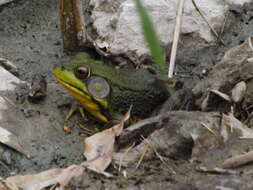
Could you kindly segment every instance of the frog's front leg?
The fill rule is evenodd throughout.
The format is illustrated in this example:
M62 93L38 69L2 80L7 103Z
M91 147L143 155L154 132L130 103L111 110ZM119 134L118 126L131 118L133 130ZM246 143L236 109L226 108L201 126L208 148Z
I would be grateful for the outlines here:
M84 109L80 103L74 102L76 103L72 103L71 106L71 107L68 113L65 118L65 122L69 120L73 115L74 113L78 111L81 115L84 120L87 120L87 118L84 113Z

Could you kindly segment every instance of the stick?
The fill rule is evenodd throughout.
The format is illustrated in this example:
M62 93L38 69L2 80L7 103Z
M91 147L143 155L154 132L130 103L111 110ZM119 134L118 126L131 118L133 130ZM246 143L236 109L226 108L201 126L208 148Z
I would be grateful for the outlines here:
M221 166L223 168L234 168L239 167L243 165L247 164L251 162L253 162L253 151L249 151L251 152L247 152L247 153L235 156L224 161Z
M58 0L59 4L60 20L61 30L64 48L65 52L72 52L79 51L81 45L83 45L86 41L86 35L85 24L83 16L82 5L80 0Z
M74 0L73 3L73 8L75 19L76 29L77 35L76 33L79 45L84 45L86 41L86 31L84 19L82 5L80 0Z
M201 11L197 6L195 0L192 0L192 2L194 6L197 11L197 13L198 11L200 15L207 24L211 31L222 44L225 45L224 41L220 38L218 34L208 21L204 15Z
M182 15L183 11L184 3L185 0L180 0L178 3L177 15L176 19L176 23L174 33L172 48L171 52L169 68L168 74L168 78L172 78L173 76L174 69L175 65L176 56L178 43L180 33L180 29L182 20Z

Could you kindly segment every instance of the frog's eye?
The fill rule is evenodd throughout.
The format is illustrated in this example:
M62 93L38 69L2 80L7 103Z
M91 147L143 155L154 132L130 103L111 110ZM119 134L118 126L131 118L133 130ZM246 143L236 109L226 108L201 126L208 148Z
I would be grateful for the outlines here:
M94 76L90 77L90 78L88 82L88 90L91 95L97 98L104 98L108 96L110 92L110 87L108 83L104 78L97 76Z
M90 75L90 68L86 66L78 66L76 67L74 72L76 77L80 79L85 79L89 77Z

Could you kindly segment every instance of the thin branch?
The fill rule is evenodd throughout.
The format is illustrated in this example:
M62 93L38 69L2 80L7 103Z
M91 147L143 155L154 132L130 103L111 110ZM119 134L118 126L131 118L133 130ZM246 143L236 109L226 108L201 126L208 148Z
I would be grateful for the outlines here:
M173 76L174 69L175 65L176 56L178 43L180 33L180 29L182 20L182 15L183 11L184 3L185 0L180 0L178 3L177 15L176 19L176 23L174 33L172 48L171 52L169 68L168 74L168 78L172 78Z
M74 0L73 3L73 8L75 19L76 28L77 36L78 41L79 45L84 45L86 41L86 31L84 18L83 13L82 5L80 0Z
M249 163L253 162L253 151L250 151L250 152L232 157L224 161L221 166L223 168L236 168Z
M207 24L211 31L222 44L225 45L224 41L220 38L218 34L215 30L211 25L204 15L201 11L196 4L195 0L192 0L192 2L195 8L200 15Z

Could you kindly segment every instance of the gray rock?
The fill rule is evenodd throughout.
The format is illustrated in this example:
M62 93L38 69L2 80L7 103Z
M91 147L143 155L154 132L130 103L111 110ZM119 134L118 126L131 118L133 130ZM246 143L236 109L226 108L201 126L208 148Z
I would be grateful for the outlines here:
M230 5L242 6L242 5L246 3L250 3L252 1L250 0L226 0L224 1Z
M132 60L136 61L138 59L150 53L143 38L141 26L138 15L136 11L134 1L130 0L120 0L116 1L110 0L105 1L91 0L89 5L93 7L92 14L93 26L99 35L95 40L99 47L107 49L108 53L115 55L123 54L128 56ZM166 47L170 45L172 41L177 7L177 0L173 0L169 1L165 0L144 0L143 2L151 15L157 32L164 47ZM183 21L181 31L182 34L195 34L196 37L202 39L202 42L213 42L215 39L211 33L210 29L193 6L191 1L186 1L185 4ZM215 0L211 1L207 0L196 1L198 6L212 26L219 28L222 24L225 16L225 12L228 8L226 3ZM194 41L195 39L190 39Z
M242 100L246 90L246 83L244 81L240 81L242 82L237 83L232 90L232 98L234 102L238 103Z

